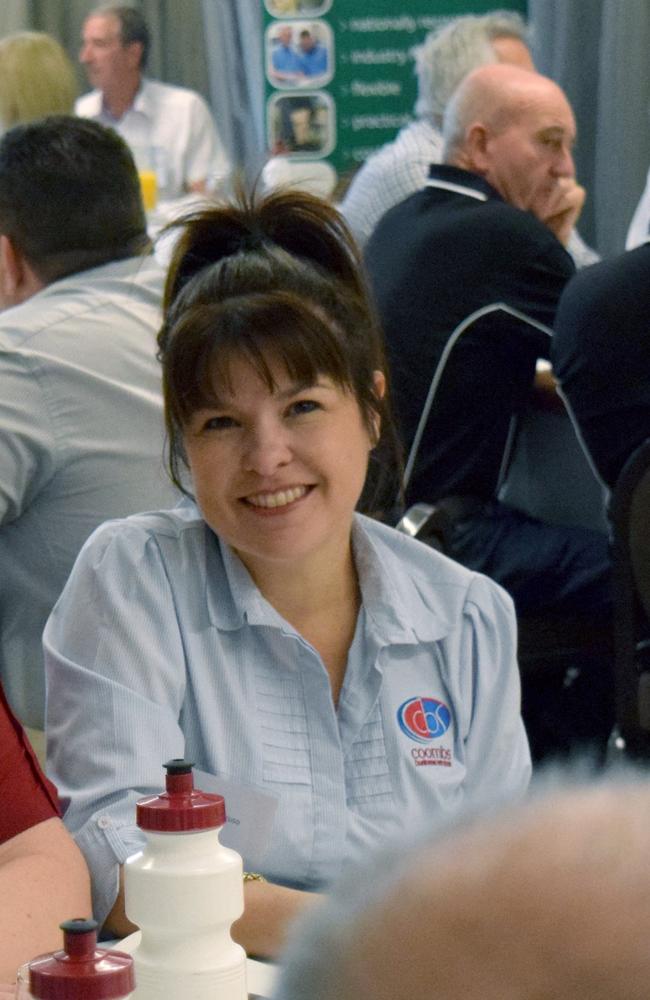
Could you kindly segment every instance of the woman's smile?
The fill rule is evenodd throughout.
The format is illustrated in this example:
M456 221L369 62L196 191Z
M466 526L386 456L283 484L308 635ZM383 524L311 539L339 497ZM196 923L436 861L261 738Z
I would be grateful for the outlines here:
M282 512L288 507L292 506L299 500L306 496L314 486L301 485L297 486L288 487L272 492L262 492L244 497L241 501L247 504L262 511L275 511Z

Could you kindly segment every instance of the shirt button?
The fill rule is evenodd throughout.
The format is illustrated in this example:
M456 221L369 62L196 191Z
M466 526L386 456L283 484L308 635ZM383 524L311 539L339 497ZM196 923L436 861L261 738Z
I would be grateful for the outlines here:
M98 828L103 829L108 829L111 825L111 819L107 816L100 816L97 821Z

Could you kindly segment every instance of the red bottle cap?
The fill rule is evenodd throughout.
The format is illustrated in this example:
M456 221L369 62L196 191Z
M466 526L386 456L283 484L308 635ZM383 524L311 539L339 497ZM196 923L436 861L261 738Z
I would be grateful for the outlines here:
M64 950L39 956L29 963L31 996L45 1000L109 1000L126 997L134 991L135 985L132 957L122 952L97 949L97 923L93 920L76 919L64 922L60 926L64 933Z
M203 792L194 789L192 769L194 764L181 758L170 761L164 765L167 772L166 779L166 791L157 796L146 797L139 800L136 807L136 817L138 826L145 831L171 832L195 831L222 827L226 820L225 803L223 796Z

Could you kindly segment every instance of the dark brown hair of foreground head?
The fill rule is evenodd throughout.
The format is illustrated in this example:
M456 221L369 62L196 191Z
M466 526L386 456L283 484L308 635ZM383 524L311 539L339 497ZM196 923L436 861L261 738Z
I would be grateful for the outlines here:
M171 479L181 488L186 461L183 446L183 431L195 411L214 402L216 385L229 386L231 360L243 357L272 390L272 366L280 364L294 382L309 385L323 375L355 396L370 434L380 427L359 509L376 514L393 505L400 479L401 459L387 394L380 400L374 390L374 371L386 372L383 341L367 291L356 245L340 214L327 202L306 193L288 190L257 197L240 191L233 201L208 208L181 221L182 233L172 258L164 295L164 322L158 338L163 381Z

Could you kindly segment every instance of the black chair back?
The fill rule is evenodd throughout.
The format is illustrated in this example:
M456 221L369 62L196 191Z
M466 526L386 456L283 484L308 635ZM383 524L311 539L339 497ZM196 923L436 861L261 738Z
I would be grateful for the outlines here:
M631 454L620 475L610 498L609 512L612 528L615 659L616 720L619 739L623 739L626 755L650 759L650 437Z

